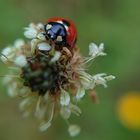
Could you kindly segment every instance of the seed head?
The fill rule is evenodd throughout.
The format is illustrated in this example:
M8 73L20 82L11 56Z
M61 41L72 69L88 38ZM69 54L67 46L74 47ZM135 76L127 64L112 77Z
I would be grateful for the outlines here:
M60 112L60 114L69 124L68 120L72 113L78 116L81 114L81 109L76 105L84 96L86 93L86 91L92 94L96 85L102 85L107 88L107 82L115 78L113 75L108 76L104 73L99 74L91 75L87 72L87 62L94 60L98 56L103 56L107 54L104 51L104 46L102 42L98 47L94 42L89 45L89 57L83 57L80 52L76 45L73 49L64 46L60 49L58 45L49 40L46 40L44 25L40 23L38 24L31 24L25 29L24 36L30 39L28 44L22 40L16 40L13 46L9 46L5 48L2 52L1 59L10 69L9 74L4 78L4 82L8 88L8 92L10 96L17 96L24 97L20 104L20 108L23 112L24 116L27 116L33 112L33 110L35 111L35 115L41 122L40 126L40 130L43 131L47 129L51 126L53 118L55 114ZM80 127L74 124L75 125L70 125L68 131L71 136L76 136L80 131ZM34 105L36 108L34 109Z

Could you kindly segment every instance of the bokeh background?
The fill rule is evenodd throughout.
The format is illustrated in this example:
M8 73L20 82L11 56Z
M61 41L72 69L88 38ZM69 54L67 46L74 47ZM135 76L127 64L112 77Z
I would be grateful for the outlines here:
M80 124L82 128L82 131L80 135L73 139L79 140L140 140L140 1L138 0L21 0L0 0L0 49L4 48L7 44L12 44L16 38L23 38L23 27L27 26L29 22L39 22L44 21L48 18L56 16L65 17L69 18L75 21L78 29L78 45L84 55L88 54L88 44L93 41L98 44L101 42L105 42L105 47L108 54L106 57L98 58L91 67L90 72L98 73L103 72L115 75L116 79L110 82L108 88L99 87L95 88L98 94L99 103L94 103L87 95L80 104L80 106L83 111L82 117L78 118L73 116L72 122ZM56 118L51 128L45 133L40 133L37 128L38 124L36 119L32 117L25 119L22 116L18 108L19 99L11 99L6 92L6 86L3 86L1 81L0 90L0 140L57 140L61 139L68 140L72 139L69 136L67 132L67 127L64 121L59 117ZM0 75L5 74L6 67L1 62L0 67Z

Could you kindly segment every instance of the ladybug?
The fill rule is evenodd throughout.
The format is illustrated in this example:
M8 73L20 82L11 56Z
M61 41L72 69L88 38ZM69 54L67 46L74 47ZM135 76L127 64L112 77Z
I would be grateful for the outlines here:
M60 18L56 17L57 18L50 18L46 23L44 26L45 34L46 39L51 42L52 42L61 49L61 47L65 46L66 47L74 48L76 43L77 37L77 31L75 26L73 22L69 20L64 18Z

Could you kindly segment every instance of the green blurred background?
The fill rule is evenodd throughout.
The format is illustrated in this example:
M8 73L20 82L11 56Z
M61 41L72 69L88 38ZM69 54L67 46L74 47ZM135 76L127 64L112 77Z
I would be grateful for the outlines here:
M101 42L105 42L105 47L108 54L106 57L98 58L89 71L96 73L104 72L115 75L116 79L110 82L108 88L99 87L95 88L98 93L100 104L93 103L91 99L87 96L80 104L83 113L80 118L73 116L72 121L81 125L82 131L80 135L72 139L81 140L140 140L140 130L133 130L126 127L122 124L118 116L117 107L118 99L127 92L134 91L140 92L140 73L139 75L140 67L140 0L58 0L0 0L0 45L1 49L10 44L17 38L23 38L23 27L27 26L29 22L39 22L44 21L48 18L56 16L65 17L69 18L75 21L78 29L78 45L84 55L88 54L88 45L92 41L98 44ZM51 128L45 133L40 133L37 128L38 124L37 120L32 117L25 119L22 116L18 108L19 99L11 99L6 92L6 87L0 86L0 140L63 140L71 140L67 132L67 127L64 121L59 117L56 118ZM1 62L0 69L0 74L4 74L6 68Z

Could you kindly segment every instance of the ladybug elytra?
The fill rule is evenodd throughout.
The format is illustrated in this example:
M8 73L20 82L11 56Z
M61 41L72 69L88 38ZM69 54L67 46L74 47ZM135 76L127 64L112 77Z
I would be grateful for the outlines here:
M45 32L45 36L47 40L52 41L58 46L61 47L65 46L66 47L71 47L71 48L75 47L76 42L77 38L77 31L75 26L73 22L69 20L62 18L52 18L47 21L47 22L44 26Z

